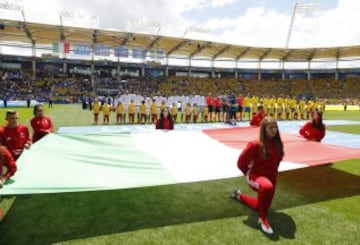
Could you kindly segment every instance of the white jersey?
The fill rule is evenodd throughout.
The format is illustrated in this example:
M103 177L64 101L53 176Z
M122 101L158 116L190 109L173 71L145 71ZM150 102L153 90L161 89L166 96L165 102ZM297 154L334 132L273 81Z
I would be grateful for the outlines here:
M141 106L143 99L144 101L144 97L140 95L135 95L134 100L136 111L136 113L139 113L140 111L140 104Z
M153 100L149 97L148 96L145 100L146 108L146 112L149 116L151 107L152 101Z
M130 103L130 96L127 94L122 94L119 99L120 103L121 101L124 107L124 112L127 112L128 110L128 106Z

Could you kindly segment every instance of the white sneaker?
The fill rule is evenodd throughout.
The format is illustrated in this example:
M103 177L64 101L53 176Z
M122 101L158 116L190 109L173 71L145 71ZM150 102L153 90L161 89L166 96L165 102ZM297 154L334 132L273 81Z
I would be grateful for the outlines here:
M258 221L259 225L260 224L262 231L268 234L273 234L273 231L270 225L266 219L259 218Z
M230 194L230 198L236 200L240 200L238 199L240 194L241 194L241 191L239 189L237 190L236 190Z

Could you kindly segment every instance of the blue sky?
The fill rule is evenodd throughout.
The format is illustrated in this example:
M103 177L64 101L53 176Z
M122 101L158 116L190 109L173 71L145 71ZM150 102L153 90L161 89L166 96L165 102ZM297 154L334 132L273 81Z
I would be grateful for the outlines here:
M297 12L291 34L289 47L331 47L338 46L359 45L360 33L358 26L360 22L360 1L350 0L315 0L311 1L281 0L150 0L51 0L45 1L29 0L17 1L23 6L27 21L54 24L59 24L59 12L66 11L83 18L64 18L64 25L68 25L102 29L109 28L124 31L149 33L153 34L159 29L153 25L149 25L150 22L159 24L160 35L184 37L191 39L198 39L242 45L269 47L284 47L286 41L293 9L296 2L303 4L314 4L317 8L310 12ZM1 11L0 16L5 17L22 19L21 14L14 11ZM208 32L188 31L191 26Z

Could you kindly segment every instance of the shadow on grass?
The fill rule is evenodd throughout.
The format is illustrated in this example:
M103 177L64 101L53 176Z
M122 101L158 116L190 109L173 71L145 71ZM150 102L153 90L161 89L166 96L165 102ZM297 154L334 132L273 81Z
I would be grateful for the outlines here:
M284 213L278 212L270 212L268 216L269 220L274 232L275 233L271 234L262 233L271 240L276 241L280 239L280 237L288 239L295 239L296 227L296 225L293 219L288 215ZM255 213L253 213L248 216L247 220L244 221L244 223L252 228L259 230L261 230L259 225L258 222L258 215Z
M235 202L228 197L229 193L238 186L243 189L247 188L244 178L230 178L221 180L133 189L74 193L27 195L17 196L15 203L0 225L0 244L28 244L46 244L63 241L116 233L141 229L232 217L243 215L249 215L249 225L252 226L255 213L240 203ZM296 226L291 218L282 213L272 211L339 198L359 195L360 177L334 169L329 166L321 166L280 173L277 191L269 217L274 228L278 233L269 238L275 240L279 235L285 238L294 239ZM288 227L284 228L281 222L287 223Z

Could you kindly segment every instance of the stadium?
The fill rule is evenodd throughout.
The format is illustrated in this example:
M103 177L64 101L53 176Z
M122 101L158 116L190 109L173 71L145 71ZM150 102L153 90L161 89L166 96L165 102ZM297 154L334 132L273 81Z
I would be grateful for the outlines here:
M23 153L17 161L18 171L0 190L0 244L231 244L276 242L283 244L355 244L359 240L360 162L360 116L360 66L339 65L358 61L360 57L360 46L293 48L256 47L143 33L39 23L0 18L0 100L0 117L4 118L8 108L19 111L20 122L30 127L34 104L42 103L55 124L55 132L46 136ZM271 236L260 232L256 219L256 213L245 206L230 199L228 194L235 188L250 191L236 165L237 159L249 140L258 136L258 128L250 127L249 123L257 105L264 105L266 112L277 119L285 147L285 156L279 168L279 181L269 217L275 232ZM205 97L211 94L224 101L229 93L250 99L248 114L236 112L235 125L226 123L226 111L221 104L218 114L210 115L209 121L204 120ZM322 143L310 142L299 137L298 131L315 110L323 112L327 133ZM154 130L154 121L150 120L150 103L156 101L158 114L162 103L170 109L174 105L178 114L173 131L161 132ZM133 99L139 115L141 101L149 101L145 122L138 115L132 123L125 108L123 121L116 121L115 112L118 102L129 104ZM99 123L93 121L92 105L98 100L111 106L110 123L103 123L101 111ZM193 114L195 103L200 113L198 119L185 120L185 104L190 105Z

